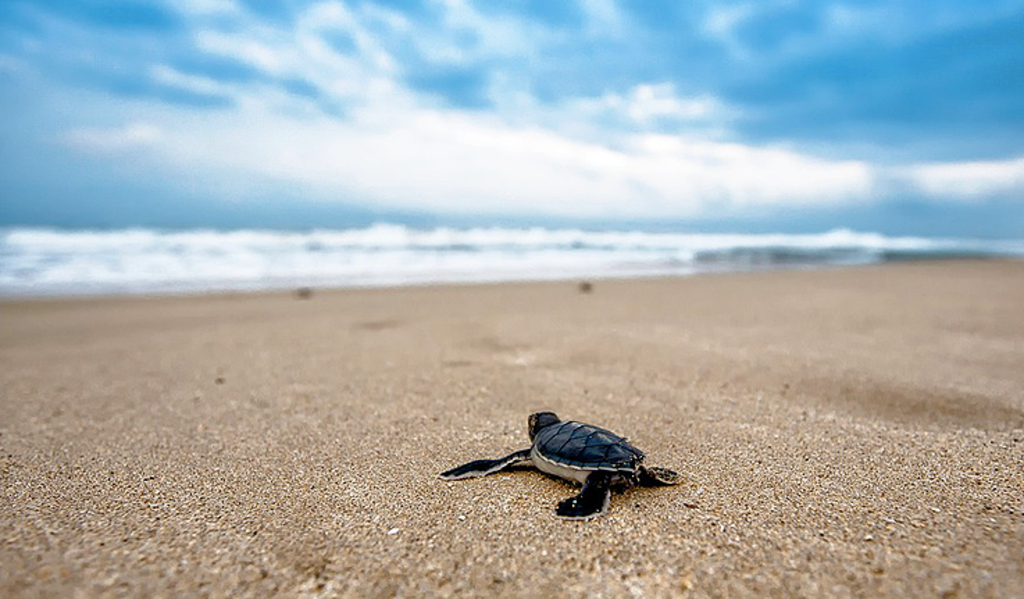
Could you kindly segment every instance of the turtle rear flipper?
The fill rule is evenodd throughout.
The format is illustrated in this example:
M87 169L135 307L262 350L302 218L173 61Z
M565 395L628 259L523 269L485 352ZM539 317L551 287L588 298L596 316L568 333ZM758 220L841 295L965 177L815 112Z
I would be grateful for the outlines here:
M579 519L584 520L600 516L607 510L611 490L612 474L604 471L595 471L588 476L580 493L559 503L556 512L557 516L568 519Z
M680 484L683 480L681 475L669 469L657 467L642 467L638 473L640 485L649 487L656 486L667 486Z
M530 460L530 449L525 449L513 453L503 458L495 460L476 460L441 473L440 478L444 480L458 480L484 476L495 473L517 463Z

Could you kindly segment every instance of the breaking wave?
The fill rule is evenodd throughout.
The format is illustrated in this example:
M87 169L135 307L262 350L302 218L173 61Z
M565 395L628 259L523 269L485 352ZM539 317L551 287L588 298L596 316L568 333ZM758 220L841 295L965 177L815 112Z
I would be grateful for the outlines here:
M34 228L0 229L0 295L21 296L171 293L280 289L302 286L323 287L383 286L416 284L685 275L703 272L777 268L798 268L864 264L896 260L956 257L989 257L1024 256L1024 241L989 241L886 236L840 229L820 234L716 234L529 228L448 228L419 229L393 224L378 224L366 228L296 232L261 230L213 230L167 231L149 229L103 230L65 230Z

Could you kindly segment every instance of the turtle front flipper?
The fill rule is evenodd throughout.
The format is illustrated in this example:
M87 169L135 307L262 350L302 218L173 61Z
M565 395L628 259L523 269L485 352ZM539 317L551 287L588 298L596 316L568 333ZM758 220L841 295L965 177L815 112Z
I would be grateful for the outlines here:
M657 467L641 467L638 473L639 479L639 485L648 487L677 485L681 483L683 479L681 475L669 469Z
M503 458L495 460L476 460L441 473L440 478L444 480L458 480L484 476L495 473L517 463L530 460L530 449L525 449L511 454Z
M559 503L556 512L557 516L568 519L579 519L584 520L596 517L604 514L608 506L611 488L612 474L604 471L595 471L588 476L580 493Z

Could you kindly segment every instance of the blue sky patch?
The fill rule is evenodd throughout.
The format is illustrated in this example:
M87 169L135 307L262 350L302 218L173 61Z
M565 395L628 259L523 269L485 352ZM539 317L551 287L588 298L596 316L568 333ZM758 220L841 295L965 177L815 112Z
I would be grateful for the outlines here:
M106 182L90 201L151 185L165 199L162 219L178 193L197 214L229 214L218 207L259 196L262 207L274 202L265 189L288 189L288 202L341 202L350 208L335 214L436 214L438 218L649 222L724 224L761 230L794 226L778 214L815 214L808 227L846 218L892 233L910 216L939 234L969 221L972 235L1024 227L1024 76L1024 0L909 2L820 2L712 3L520 0L495 4L468 0L215 0L181 3L164 0L10 0L0 5L0 82L32 93L3 94L3 134L17 130L28 156L0 166L7 222L41 222L60 209L51 180L61 177L70 207L88 181ZM127 222L160 219L126 198L110 198ZM123 174L126 162L147 173L145 186Z

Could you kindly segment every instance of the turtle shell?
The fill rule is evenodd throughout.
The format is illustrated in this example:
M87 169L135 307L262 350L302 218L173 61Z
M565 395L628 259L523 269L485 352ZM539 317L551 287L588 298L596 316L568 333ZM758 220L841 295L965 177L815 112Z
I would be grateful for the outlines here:
M621 471L634 472L640 465L644 457L643 452L629 444L625 439L607 430L591 425L573 421L561 421L545 427L538 431L534 440L534 447L545 458L555 463L575 469Z

